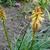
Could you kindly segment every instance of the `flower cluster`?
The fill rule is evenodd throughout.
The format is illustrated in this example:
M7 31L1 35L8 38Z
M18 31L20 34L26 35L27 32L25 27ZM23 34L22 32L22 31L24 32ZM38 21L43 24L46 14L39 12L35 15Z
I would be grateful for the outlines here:
M33 32L35 32L39 30L41 26L41 22L44 20L43 16L44 16L42 8L39 6L38 6L34 9L36 10L33 10L31 18L32 20L32 24L31 22L32 26Z
M6 19L6 15L4 10L2 6L0 6L0 20L5 20Z

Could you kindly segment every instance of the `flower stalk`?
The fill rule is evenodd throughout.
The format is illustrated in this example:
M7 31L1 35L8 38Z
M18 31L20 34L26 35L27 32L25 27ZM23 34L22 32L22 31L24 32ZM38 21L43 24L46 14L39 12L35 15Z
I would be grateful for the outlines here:
M9 39L7 30L5 24L4 19L3 22L3 28L5 35L6 39L8 43L8 48L9 46L10 50L12 50L11 43L10 39Z
M0 6L0 19L3 25L3 29L5 34L6 39L8 43L8 45L10 49L11 50L12 50L11 46L11 42L8 36L8 33L5 25L6 17L5 12L2 6Z
M43 16L44 16L43 9L39 6L35 7L35 10L33 10L31 18L33 20L31 22L33 34L32 32L32 43L30 49L32 50L35 40L35 33L40 30L41 25L41 21L42 23L44 19Z

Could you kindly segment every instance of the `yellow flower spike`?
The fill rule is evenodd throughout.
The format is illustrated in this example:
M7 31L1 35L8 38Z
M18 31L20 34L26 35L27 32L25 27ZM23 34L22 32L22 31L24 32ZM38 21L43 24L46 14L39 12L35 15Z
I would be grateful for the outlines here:
M31 24L32 22L31 26L32 25L33 32L37 32L39 30L41 26L41 22L44 21L43 15L44 16L42 8L39 6L38 6L34 9L36 10L33 10L31 18L32 20Z
M6 15L4 10L2 6L0 6L0 20L5 20L6 19Z

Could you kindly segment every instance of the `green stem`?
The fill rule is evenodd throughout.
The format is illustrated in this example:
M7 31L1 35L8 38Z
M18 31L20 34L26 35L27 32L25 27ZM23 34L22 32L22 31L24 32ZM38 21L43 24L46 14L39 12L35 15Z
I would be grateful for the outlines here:
M12 50L11 46L11 42L8 37L8 33L5 25L5 21L3 19L3 27L6 39L8 43L8 45L10 49L11 50Z
M33 32L32 35L32 41L31 45L30 50L32 50L35 40L35 32Z
M32 39L34 42L35 38L35 32L33 32L32 35Z

